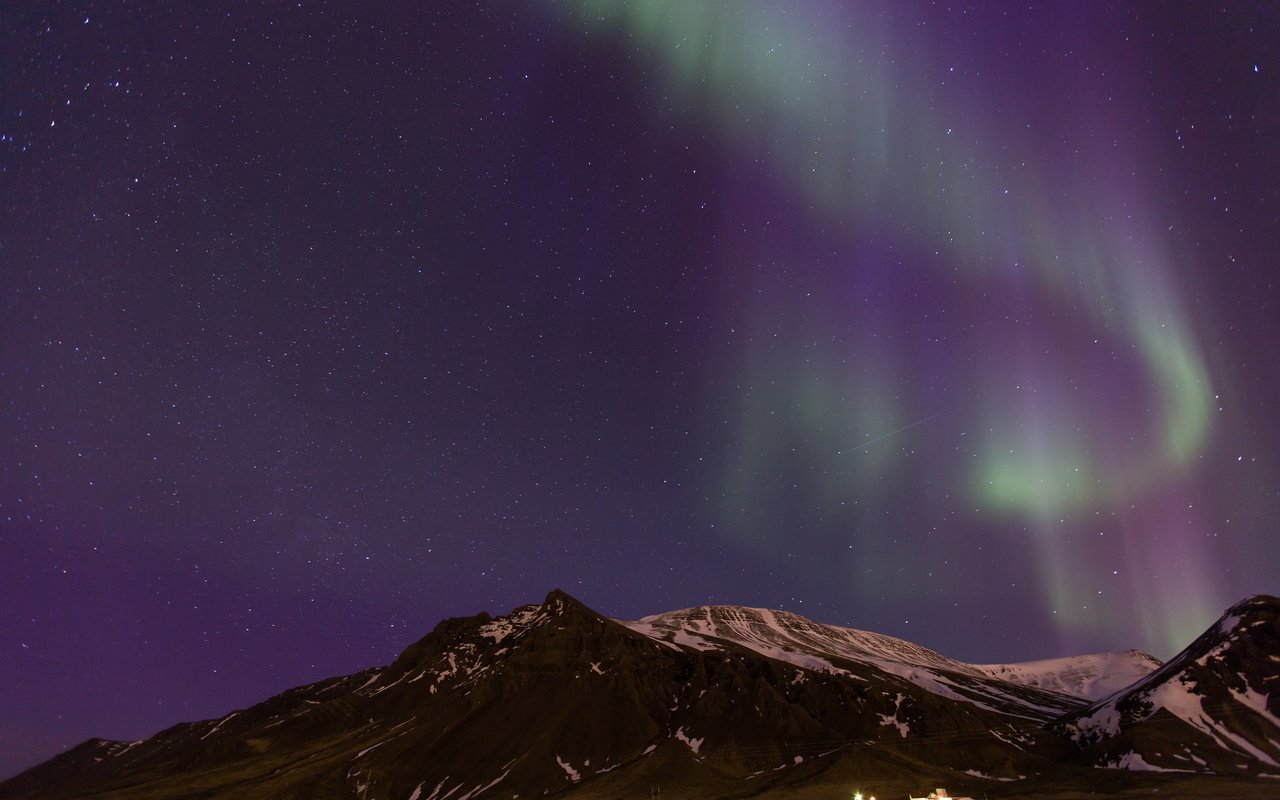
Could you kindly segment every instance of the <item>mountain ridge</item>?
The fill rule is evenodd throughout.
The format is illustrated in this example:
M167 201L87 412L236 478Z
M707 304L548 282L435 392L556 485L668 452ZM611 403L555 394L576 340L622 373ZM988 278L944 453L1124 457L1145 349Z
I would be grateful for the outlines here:
M0 784L0 797L111 798L350 797L437 800L540 794L574 797L631 797L661 783L689 797L786 797L818 787L872 786L885 795L933 786L974 787L990 794L1103 781L1121 793L1150 780L1183 777L1142 772L1148 768L1168 769L1169 736L1093 737L1079 734L1081 722L1103 705L1040 686L1020 684L983 671L1011 665L967 665L905 640L819 623L797 615L739 606L702 606L626 622L609 619L557 589L543 601L494 618L486 613L444 620L387 665L298 687L216 719L177 725L133 743L92 740ZM1253 691L1274 685L1280 646L1274 611L1257 611L1244 600L1242 621L1206 631L1207 652L1216 651ZM1246 794L1270 767L1268 762L1203 738L1193 726L1182 726L1175 739L1202 760L1197 781L1243 780ZM1215 724L1250 743L1280 730L1267 694L1253 732L1233 729L1238 714ZM1022 677L1058 674L1042 666L1017 673ZM1155 669L1133 687L1150 685Z
M705 616L707 627L717 627L714 617L745 617L756 614L760 622L777 620L783 630L798 621L805 630L826 632L830 642L834 633L853 646L853 652L869 656L887 656L904 665L945 669L994 678L1035 688L1046 688L1087 700L1096 700L1143 677L1161 664L1154 657L1136 650L1129 650L1002 664L973 664L953 659L929 648L895 637L854 628L815 622L793 612L732 605L704 605L647 616L635 621L617 621L652 638L697 647L709 645L700 624ZM766 648L757 651L768 657L780 657Z

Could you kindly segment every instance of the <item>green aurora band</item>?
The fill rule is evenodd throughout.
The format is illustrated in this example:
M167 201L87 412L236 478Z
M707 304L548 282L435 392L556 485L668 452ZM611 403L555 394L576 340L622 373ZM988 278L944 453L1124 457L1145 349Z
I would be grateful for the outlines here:
M1069 547L1057 540L1054 523L1064 517L1125 508L1184 477L1210 441L1214 391L1180 298L1169 279L1171 264L1145 191L1121 174L1123 131L1103 113L1110 153L1078 156L1069 177L1048 172L1026 132L990 121L991 111L972 99L958 103L937 88L946 64L928 64L931 53L894 46L892 26L871 2L852 9L815 3L566 0L550 3L567 28L639 51L662 73L667 92L693 110L689 123L714 131L722 143L749 158L763 158L818 224L836 228L890 220L903 247L929 255L945 280L977 288L994 281L1015 285L1041 305L1131 357L1148 382L1152 408L1125 410L1140 435L1121 443L1092 421L1106 409L1023 403L1010 413L1006 397L994 398L1019 363L1036 374L1035 354L979 370L989 389L987 407L965 423L974 459L949 477L976 509L1026 527L1034 536L1048 604L1079 630L1102 626L1095 611L1082 611L1091 592L1072 586ZM889 354L872 352L852 361L847 353L817 349L799 367L783 351L832 339L818 318L789 331L789 344L748 347L738 442L727 466L724 515L743 542L760 541L770 533L752 529L751 504L769 502L758 476L771 464L803 475L816 506L837 507L855 497L864 508L847 519L861 530L875 530L869 500L902 474L882 436L947 409L912 403ZM1183 641L1212 602L1194 590L1176 596L1173 610L1149 621L1166 646ZM861 591L889 591L892 578L868 576ZM780 436L769 409L795 408ZM863 445L840 438L849 418L864 437ZM831 308L830 319L847 319L853 311ZM789 438L806 443L800 451L778 443Z

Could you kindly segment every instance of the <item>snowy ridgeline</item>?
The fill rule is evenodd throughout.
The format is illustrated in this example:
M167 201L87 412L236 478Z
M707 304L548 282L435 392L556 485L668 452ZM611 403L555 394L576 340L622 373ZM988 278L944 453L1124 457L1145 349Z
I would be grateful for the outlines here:
M976 702L943 673L990 678L1092 701L1099 700L1137 682L1159 668L1160 662L1148 655L1133 650L1011 664L976 665L954 660L914 643L881 634L817 623L787 612L742 607L706 606L656 615L621 624L667 646L709 650L723 649L728 641L763 655L807 670L848 674L831 663L832 657L869 664L909 680L933 692L950 698Z

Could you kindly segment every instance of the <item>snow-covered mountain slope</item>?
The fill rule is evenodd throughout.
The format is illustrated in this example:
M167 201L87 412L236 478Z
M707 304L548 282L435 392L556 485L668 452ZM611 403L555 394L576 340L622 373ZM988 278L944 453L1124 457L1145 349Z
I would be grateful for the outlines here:
M867 665L940 696L969 703L1000 713L1044 722L1080 706L1079 699L1054 687L1041 687L991 674L987 669L951 659L928 648L890 636L819 623L789 612L733 606L703 606L651 616L621 624L671 648L683 647L705 651L738 646L806 670L836 674L850 674L851 665Z
M1021 684L1059 692L1092 701L1100 700L1130 686L1149 675L1161 666L1161 662L1153 656L1134 650L1095 654L1008 664L974 665L976 669L992 677Z
M913 643L885 635L819 623L789 612L734 606L702 606L650 616L622 624L653 639L703 650L722 649L727 641L747 647L763 655L810 669L832 668L830 661L822 655L862 661L885 661L900 665L980 674L970 666Z
M1069 736L1097 750L1101 764L1129 768L1184 770L1222 773L1260 770L1280 775L1280 597L1255 596L1233 606L1218 622L1175 657L1142 680L1066 718L1064 727Z

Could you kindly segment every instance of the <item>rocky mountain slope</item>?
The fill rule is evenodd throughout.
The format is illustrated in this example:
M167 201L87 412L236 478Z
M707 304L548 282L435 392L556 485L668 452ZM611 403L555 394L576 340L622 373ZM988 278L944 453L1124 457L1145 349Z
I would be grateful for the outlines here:
M610 621L558 590L541 603L495 619L485 615L444 621L390 665L292 690L219 719L178 725L135 743L93 740L0 785L0 798L394 798L398 800L469 800L484 796L637 797L659 786L678 797L790 797L822 787L841 794L863 787L886 797L937 785L994 795L1035 785L1074 785L1096 765L1129 766L1112 758L1122 747L1153 764L1126 698L1138 688L1111 697L1124 722L1113 736L1094 735L1111 707L1032 683L1028 676L1056 675L1055 685L1084 689L1107 683L1109 662L1131 671L1140 658L1085 659L1072 670L1022 666L982 667L965 664L902 640L812 622L792 614L734 607L703 607L627 622ZM1248 607L1240 620L1223 628L1197 658L1235 682L1223 685L1245 711L1222 717L1217 736L1251 743L1258 753L1234 751L1250 781L1270 768L1267 738L1276 723L1274 675L1279 654L1275 617ZM1190 666L1166 666L1141 679L1155 695ZM1189 722L1176 735L1163 732L1158 745L1169 753L1171 737L1206 735ZM1111 786L1128 787L1126 773L1106 771ZM1223 759L1205 758L1204 772Z
M1280 599L1259 595L1233 606L1218 622L1175 657L1141 681L1067 717L1060 725L1070 737L1087 746L1099 765L1215 773L1262 772L1280 777Z

